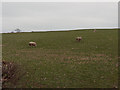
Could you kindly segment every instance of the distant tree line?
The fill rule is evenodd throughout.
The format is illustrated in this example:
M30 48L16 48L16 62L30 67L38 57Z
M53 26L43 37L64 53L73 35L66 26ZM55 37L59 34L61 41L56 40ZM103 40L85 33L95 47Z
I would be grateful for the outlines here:
M10 33L12 33L16 32L19 33L23 30L20 29L19 28L15 29L15 30Z

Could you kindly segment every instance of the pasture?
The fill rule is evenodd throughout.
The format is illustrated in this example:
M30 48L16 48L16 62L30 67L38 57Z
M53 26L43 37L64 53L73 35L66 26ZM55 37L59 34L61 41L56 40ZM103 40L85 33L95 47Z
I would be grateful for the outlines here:
M19 88L72 88L110 88L117 87L118 85L118 30L98 30L94 33L93 30L79 30L77 31L69 31L47 32L40 32L18 33L10 33L2 34L2 60L16 63L18 66L18 72L15 77L8 82L4 83L4 86L10 88L8 87ZM37 43L37 47L32 47L28 46L29 41L33 41ZM76 36L82 36L82 40L80 42L76 41ZM15 78L18 77L20 78Z

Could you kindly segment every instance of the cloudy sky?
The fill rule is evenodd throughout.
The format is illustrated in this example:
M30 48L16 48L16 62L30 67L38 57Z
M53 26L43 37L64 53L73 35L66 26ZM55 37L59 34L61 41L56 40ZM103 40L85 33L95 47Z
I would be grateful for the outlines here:
M117 27L118 23L118 3L116 2L4 2L2 5L3 28L3 32L9 32L14 30L17 28L21 29L23 31L42 30L46 30L65 29L84 28L104 27Z

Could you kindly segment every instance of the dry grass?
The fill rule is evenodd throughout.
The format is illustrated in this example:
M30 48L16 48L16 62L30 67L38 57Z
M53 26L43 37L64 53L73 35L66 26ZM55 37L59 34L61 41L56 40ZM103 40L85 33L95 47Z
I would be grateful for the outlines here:
M27 59L28 58L35 60L40 60L44 58L46 60L52 60L53 62L56 61L58 63L72 63L81 64L92 63L94 61L102 61L106 63L110 61L111 60L113 59L109 57L111 56L110 55L100 54L91 54L91 55L84 53L77 53L67 50L60 50L44 49L41 49L37 50L22 50L16 51L20 54L16 54L17 56L22 57L24 56L22 55L25 55Z

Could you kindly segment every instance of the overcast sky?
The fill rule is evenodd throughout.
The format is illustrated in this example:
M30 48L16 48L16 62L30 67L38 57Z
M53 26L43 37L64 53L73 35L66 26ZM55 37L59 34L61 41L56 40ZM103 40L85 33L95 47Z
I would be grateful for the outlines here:
M4 2L3 5L2 9L3 11L2 16L3 14L3 32L9 32L14 30L17 28L21 29L23 31L42 30L64 29L85 28L104 27L117 27L118 23L118 3L112 2L55 2L34 2L36 3L30 2Z

